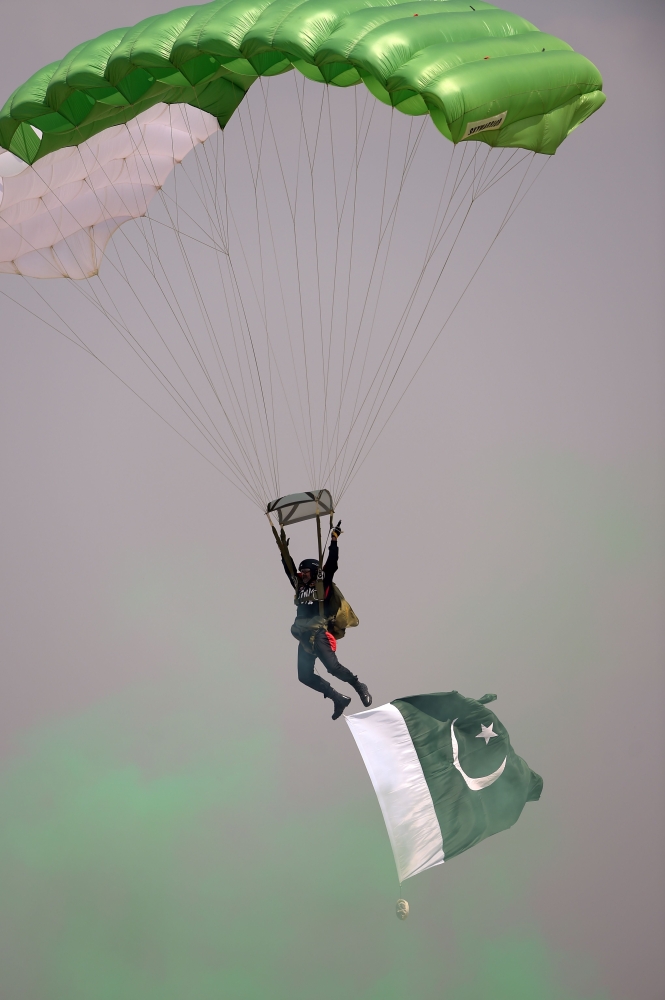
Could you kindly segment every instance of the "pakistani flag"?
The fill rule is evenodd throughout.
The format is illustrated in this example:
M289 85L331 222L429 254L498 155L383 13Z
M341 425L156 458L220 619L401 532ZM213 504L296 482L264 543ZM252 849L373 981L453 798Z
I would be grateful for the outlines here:
M513 750L506 729L486 705L497 697L489 694L476 701L454 692L409 696L346 718L377 794L392 845L400 882L467 850L485 838L513 826L527 801L538 801L544 781Z

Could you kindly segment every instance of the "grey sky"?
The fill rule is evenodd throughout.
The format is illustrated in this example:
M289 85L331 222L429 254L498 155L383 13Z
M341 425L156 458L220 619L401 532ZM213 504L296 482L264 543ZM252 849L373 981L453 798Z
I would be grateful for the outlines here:
M663 289L663 7L649 2L519 0L511 8L567 41L597 64L604 76L607 104L561 147L534 194L504 233L442 341L343 501L340 582L363 622L344 642L344 662L365 677L379 704L401 695L455 688L470 696L497 691L497 710L519 754L545 779L542 803L529 807L513 831L483 845L483 863L515 874L523 851L529 886L521 887L519 924L536 926L570 972L570 995L659 1000L663 981L663 568L664 424ZM173 638L200 620L217 629L258 702L267 697L287 747L283 790L305 811L344 799L346 786L372 796L349 736L312 692L297 684L289 591L264 519L107 373L23 313L2 303L0 430L3 477L0 750L9 766L21 757L29 734L83 714L139 684L167 687L190 669ZM3 11L5 54L0 70L2 95L79 41L164 8L154 0L46 3L28 0ZM471 852L431 875L436 892L456 901L475 863ZM313 534L304 527L292 534L297 556L313 555ZM415 882L411 894L425 911L436 903ZM427 939L428 961L434 962L435 943ZM241 705L251 719L251 697Z

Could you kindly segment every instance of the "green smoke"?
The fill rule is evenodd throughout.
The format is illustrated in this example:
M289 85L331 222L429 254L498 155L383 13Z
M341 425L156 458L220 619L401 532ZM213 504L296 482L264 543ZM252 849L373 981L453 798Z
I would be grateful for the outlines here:
M478 865L466 868L474 894L484 884L493 904L506 912L506 924L497 937L459 877L448 878L455 862L403 887L414 911L405 925L395 919L396 886L392 856L379 813L367 786L352 776L346 792L335 789L334 800L313 805L289 786L287 744L261 704L250 698L241 678L234 686L218 665L215 673L203 668L186 677L134 688L84 714L33 736L0 777L0 995L6 1000L331 1000L476 999L491 994L494 1000L570 1000L574 996L558 983L558 961L540 938L518 932L511 913L516 887L486 879L488 859L479 853Z

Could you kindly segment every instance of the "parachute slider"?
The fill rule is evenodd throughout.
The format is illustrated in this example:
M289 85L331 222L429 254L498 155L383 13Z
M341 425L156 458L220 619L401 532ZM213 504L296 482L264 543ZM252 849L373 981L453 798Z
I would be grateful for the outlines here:
M326 489L288 495L280 498L268 504L266 514L277 513L280 526L290 525L302 521L335 513L331 493Z

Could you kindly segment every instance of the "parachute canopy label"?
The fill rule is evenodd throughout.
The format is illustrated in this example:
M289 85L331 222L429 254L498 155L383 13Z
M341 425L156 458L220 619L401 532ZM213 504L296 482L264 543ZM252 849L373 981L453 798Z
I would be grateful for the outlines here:
M480 132L500 129L507 115L507 111L501 112L501 114L477 121L468 122L464 133L461 138L466 139Z

